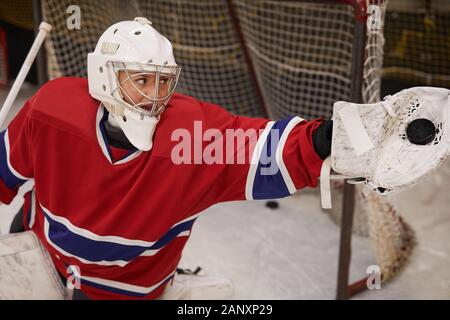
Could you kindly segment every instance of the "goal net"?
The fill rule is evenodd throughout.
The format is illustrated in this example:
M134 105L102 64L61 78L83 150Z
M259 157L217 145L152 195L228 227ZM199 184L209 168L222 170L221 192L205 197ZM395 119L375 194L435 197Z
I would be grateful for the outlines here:
M144 16L151 20L154 26L172 42L177 63L183 68L177 90L200 99L219 104L236 114L277 119L291 115L298 115L307 119L331 116L334 102L342 100L371 103L379 100L384 45L383 24L387 1L376 0L296 1L211 0L186 1L182 0L136 0L132 1L106 0L102 1L72 0L42 0L42 17L55 27L46 41L48 69L50 79L61 75L86 77L86 54L93 50L99 36L112 23L125 19L132 19L137 16ZM355 214L355 227L361 233L370 234L378 252L394 252L399 242L386 243L384 233L397 234L401 220L395 211L382 206L366 205L367 198L357 197L363 204ZM80 28L71 30L67 27L67 8L71 5L77 5L81 11ZM395 255L390 259L378 258L385 279L389 278L392 263L397 267L404 262ZM355 37L357 23L364 29L363 38ZM332 215L338 222L340 208L336 203ZM369 223L374 216L378 223ZM361 61L362 69L356 66Z
M98 1L65 1L45 0L42 4L43 18L55 27L46 43L48 54L48 67L50 79L61 76L86 76L86 53L93 50L99 36L111 23L141 15L150 19L155 27L173 42L176 59L183 69L178 90L203 100L211 101L227 107L230 111L246 115L278 118L297 113L305 118L327 117L331 115L333 103L339 100L351 100L353 87L351 81L355 8L338 1L334 3L311 3L299 1L248 1L200 0L191 3L183 0L161 1L137 0L124 2L116 0ZM383 39L380 29L368 30L364 72L363 102L371 102L379 99ZM68 29L69 16L67 8L75 4L81 9L80 29ZM246 59L246 51L250 57L252 68ZM230 4L235 10L230 13ZM260 88L262 98L257 95ZM236 29L236 21L241 25ZM384 5L379 8L384 12Z

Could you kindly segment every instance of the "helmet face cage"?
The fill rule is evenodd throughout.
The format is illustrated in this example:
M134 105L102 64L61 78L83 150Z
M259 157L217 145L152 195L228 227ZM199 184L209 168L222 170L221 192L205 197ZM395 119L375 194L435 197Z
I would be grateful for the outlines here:
M143 118L144 115L159 117L165 109L171 97L175 90L179 77L182 68L178 66L171 66L150 64L119 62L110 61L116 83L116 87L111 93L114 99L124 104L130 109L139 112ZM125 83L130 88L142 96L143 99L139 102L133 100L129 93L124 88ZM148 87L143 88L141 84L137 83L143 78L151 82L143 85ZM125 72L125 78L121 80L119 78L119 71ZM131 103L131 104L124 99L124 95Z

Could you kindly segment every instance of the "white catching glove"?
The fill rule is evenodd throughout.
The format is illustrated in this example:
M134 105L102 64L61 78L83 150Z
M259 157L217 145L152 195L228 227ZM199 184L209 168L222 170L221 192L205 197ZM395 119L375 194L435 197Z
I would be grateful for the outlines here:
M450 90L444 88L422 87L415 87L400 91L394 95L385 97L384 101L373 104L355 104L341 101L334 103L333 118L333 128L331 156L325 160L322 167L321 178L322 206L326 208L331 208L331 200L329 183L331 178L355 178L352 182L363 182L373 190L381 194L386 194L392 191L400 190L417 182L433 169L440 165L450 152ZM330 176L330 168L342 176Z

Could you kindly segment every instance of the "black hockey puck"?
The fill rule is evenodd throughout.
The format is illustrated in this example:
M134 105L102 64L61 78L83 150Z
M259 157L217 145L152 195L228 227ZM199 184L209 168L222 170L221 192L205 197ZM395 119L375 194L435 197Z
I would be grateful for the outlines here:
M276 209L280 206L279 205L277 201L267 201L266 203L266 207L270 208L271 209Z
M414 144L419 145L425 145L431 143L434 139L436 135L436 129L433 123L429 119L419 118L421 119L416 119L409 123L406 130L407 136L409 141Z

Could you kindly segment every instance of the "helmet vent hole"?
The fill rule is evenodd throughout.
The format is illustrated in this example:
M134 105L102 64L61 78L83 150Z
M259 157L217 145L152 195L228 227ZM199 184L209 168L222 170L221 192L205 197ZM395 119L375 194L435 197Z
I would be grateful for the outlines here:
M100 67L99 69L100 73L103 73L103 67Z
M119 29L115 29L113 33L113 34L117 34L116 33L118 30Z
M102 87L104 92L105 90L106 92L106 85L103 85Z
M123 114L122 119L125 123L127 120L126 116L124 115Z
M135 35L140 35L141 33L141 31L137 31L136 30Z

